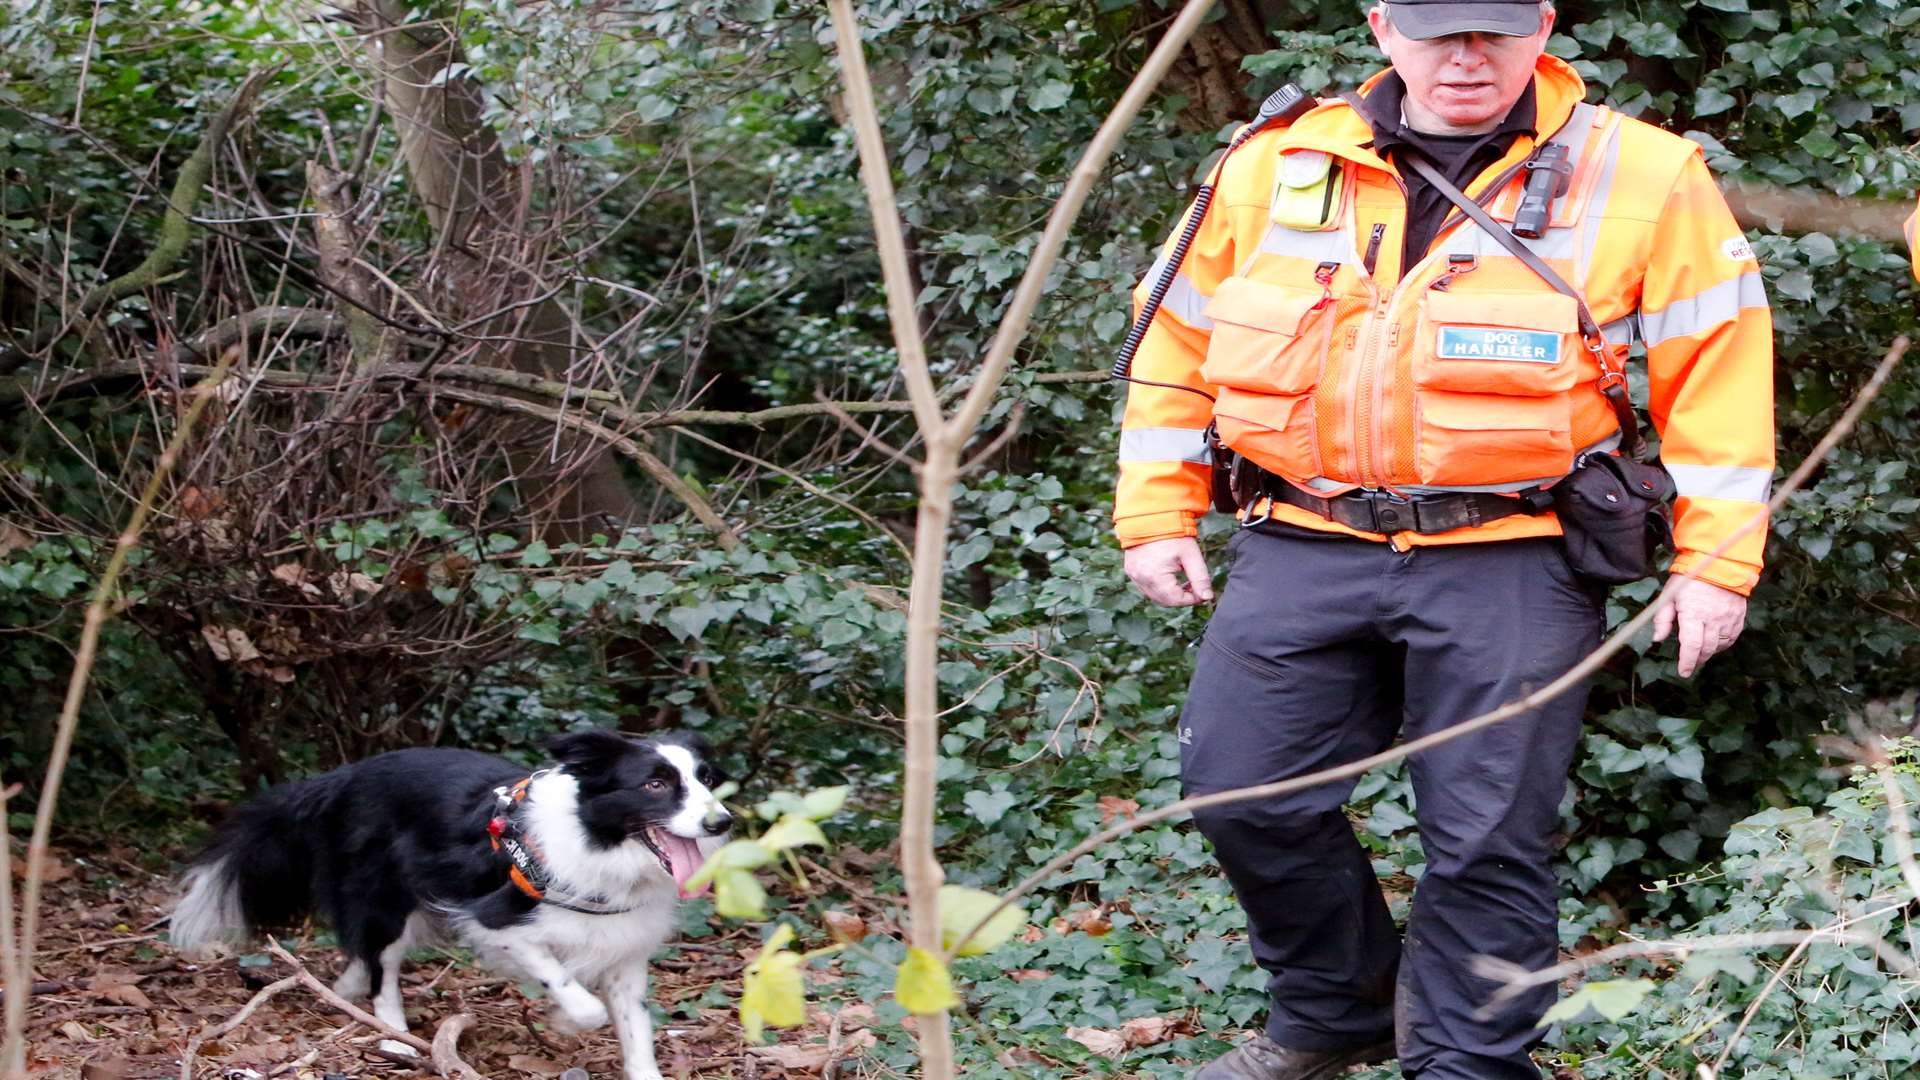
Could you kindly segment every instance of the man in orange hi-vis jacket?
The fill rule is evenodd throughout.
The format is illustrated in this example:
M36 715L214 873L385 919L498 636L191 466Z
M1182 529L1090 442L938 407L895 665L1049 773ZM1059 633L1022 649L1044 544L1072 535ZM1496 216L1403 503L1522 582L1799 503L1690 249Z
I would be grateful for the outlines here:
M1574 574L1541 491L1622 440L1602 385L1600 357L1616 367L1643 344L1647 404L1676 487L1674 573L1695 572L1655 628L1659 639L1678 629L1683 676L1735 640L1761 566L1764 528L1737 535L1764 511L1774 467L1771 324L1759 266L1693 142L1593 104L1573 67L1543 53L1555 16L1547 3L1385 0L1368 19L1392 66L1359 90L1253 135L1214 170L1215 197L1137 351L1123 424L1115 518L1129 576L1151 600L1172 606L1212 600L1210 577L1194 535L1209 502L1210 425L1221 443L1262 471L1232 544L1229 582L1209 624L1178 731L1187 792L1223 791L1334 767L1513 701L1564 673L1599 643L1603 592ZM1266 1032L1201 1069L1200 1080L1310 1080L1391 1056L1421 1080L1502 1080L1540 1075L1528 1054L1555 989L1547 984L1487 1009L1498 983L1477 973L1476 956L1537 970L1557 960L1553 835L1585 703L1584 687L1517 719L1432 748L1409 760L1426 860L1403 941L1342 809L1353 781L1195 813L1248 914L1254 956L1271 977ZM1418 157L1505 224L1515 220L1537 151L1565 157L1557 195L1526 245L1581 296L1564 294L1470 219L1409 164ZM1135 295L1142 303L1177 245L1172 242ZM1581 300L1601 333L1582 334Z
M1914 214L1910 215L1903 227L1910 251L1910 263L1917 280L1920 279L1920 208L1917 208Z

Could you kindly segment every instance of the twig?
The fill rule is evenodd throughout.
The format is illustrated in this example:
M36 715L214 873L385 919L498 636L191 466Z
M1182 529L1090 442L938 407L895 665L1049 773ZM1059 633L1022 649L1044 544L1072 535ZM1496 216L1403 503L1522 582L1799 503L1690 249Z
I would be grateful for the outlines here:
M633 461L684 504L691 514L711 531L722 548L731 551L739 545L738 537L697 491L656 456L633 440L603 425L571 412L497 394L440 386L433 391L436 395L501 411L522 413L592 436Z
M96 658L101 630L111 611L111 602L120 576L155 507L161 489L172 472L202 412L226 376L231 359L229 355L217 364L212 375L195 388L190 404L150 475L140 498L121 533L86 610L79 644L49 756L28 850L25 879L21 899L21 923L10 984L29 985L38 927L39 901L54 812L79 718L79 712ZM5 1001L6 1054L0 1061L24 1063L25 994Z
M739 458L752 464L769 470L792 481L810 494L833 503L864 521L877 533L892 541L905 557L911 559L911 553L897 535L865 511L852 503L816 485L794 471L697 433L688 428L676 426L667 429L677 434Z
M396 1028L337 994L270 936L267 942L269 952L295 970L293 977L330 1005L362 1024L396 1041L401 1042L430 1057L439 1075L455 1080L485 1080L458 1057L455 1048L458 1036L473 1020L469 1014L459 1013L442 1021L431 1043L405 1030ZM452 1035L446 1037L444 1049L440 1044L449 1027Z
M276 995L300 982L298 975L290 975L266 986L258 992L229 1019L210 1029L204 1030L190 1038L183 1052L180 1069L180 1080L192 1080L193 1061L201 1046L207 1042L224 1036L245 1023L258 1008Z
M1712 1066L1701 1065L1700 1070L1703 1080L1715 1080L1732 1055L1738 1043L1760 1008L1782 981L1789 970L1794 966L1815 940L1814 936L1809 936L1795 947L1774 971L1761 991L1749 1005Z
M27 981L23 974L28 966L19 962L15 933L16 927L13 908L11 850L12 845L7 806L8 800L21 792L21 784L0 785L0 971L10 985L20 985ZM0 1036L0 1077L24 1076L25 1048L24 1041ZM5 1004L0 1002L0 1015L5 1015Z
M1764 523L1809 477L1853 427L1884 386L1909 346L1909 339L1901 335L1894 343L1849 407L1770 499L1766 507L1720 544L1690 572L1672 576L1656 598L1580 662L1538 691L1458 724L1347 764L1271 783L1182 799L1106 828L1043 864L1002 896L1000 901L953 944L955 951L1001 911L1079 858L1108 842L1145 827L1197 809L1273 797L1359 775L1480 730L1526 714L1582 682L1621 649L1667 605L1677 585L1693 579L1737 541Z
M1504 1002L1535 986L1552 984L1597 966L1632 957L1672 954L1682 956L1698 951L1724 951L1796 945L1819 939L1871 948L1897 970L1909 973L1916 971L1914 961L1886 947L1883 940L1865 935L1842 933L1847 927L1903 910L1904 902L1843 919L1818 929L1760 932L1671 939L1634 941L1584 954L1547 968L1530 970L1487 956L1476 957L1473 966L1475 975L1505 983L1482 1010L1483 1016L1491 1016Z
M183 253L191 234L193 209L210 179L215 158L235 118L249 103L262 85L277 69L251 71L225 106L213 116L195 149L182 166L171 191L158 242L135 268L87 292L79 302L74 318L65 323L47 327L22 346L0 350L0 374L11 373L35 353L111 303L157 283Z
M1903 879L1912 899L1920 900L1920 865L1916 865L1911 828L1904 793L1883 749L1877 745L1873 747L1876 760L1874 766L1886 792L1891 830L1896 857Z

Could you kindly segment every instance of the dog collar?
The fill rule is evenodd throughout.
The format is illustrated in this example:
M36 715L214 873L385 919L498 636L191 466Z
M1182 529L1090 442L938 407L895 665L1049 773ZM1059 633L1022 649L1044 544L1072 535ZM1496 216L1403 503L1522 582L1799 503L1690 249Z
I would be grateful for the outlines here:
M495 811L488 821L487 830L492 850L505 853L509 860L509 880L521 892L536 901L579 913L601 915L621 914L635 909L629 906L616 906L604 897L566 893L554 888L552 875L547 868L545 857L517 820L519 806L526 800L531 784L550 770L539 770L512 784L494 788Z

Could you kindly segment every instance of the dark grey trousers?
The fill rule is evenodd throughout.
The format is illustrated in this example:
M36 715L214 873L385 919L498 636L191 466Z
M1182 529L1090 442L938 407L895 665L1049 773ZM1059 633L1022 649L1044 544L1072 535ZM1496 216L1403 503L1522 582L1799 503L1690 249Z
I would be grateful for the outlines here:
M1409 763L1426 866L1415 890L1407 938L1396 932L1368 859L1341 810L1356 781L1337 781L1276 799L1235 804L1196 813L1248 916L1255 959L1271 977L1268 1034L1283 1046L1330 1050L1372 1042L1394 1033L1397 989L1401 1068L1423 1080L1538 1080L1528 1052L1538 1040L1537 1020L1554 999L1554 987L1540 987L1485 1019L1478 1015L1497 984L1473 974L1472 959L1481 954L1536 969L1557 962L1557 885L1549 863L1556 820L1585 705L1585 685L1533 712L1414 756ZM1183 784L1190 795L1264 783L1342 764L1478 715L1552 681L1597 645L1604 624L1599 600L1574 577L1554 539L1393 550L1385 544L1271 525L1235 537L1228 582L1205 635L1181 723Z

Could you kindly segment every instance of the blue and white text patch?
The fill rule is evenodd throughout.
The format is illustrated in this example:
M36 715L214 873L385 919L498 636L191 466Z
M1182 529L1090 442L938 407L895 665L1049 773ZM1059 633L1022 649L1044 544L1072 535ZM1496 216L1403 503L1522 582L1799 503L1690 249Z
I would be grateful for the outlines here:
M1438 328L1437 358L1451 360L1481 360L1555 364L1559 361L1563 335L1553 332L1512 329L1459 326L1442 326Z

